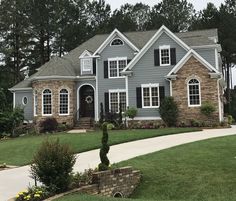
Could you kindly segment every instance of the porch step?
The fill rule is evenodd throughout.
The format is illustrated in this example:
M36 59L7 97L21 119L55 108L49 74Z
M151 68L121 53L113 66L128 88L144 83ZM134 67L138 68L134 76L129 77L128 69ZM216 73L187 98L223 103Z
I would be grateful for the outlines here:
M81 117L75 126L75 128L80 129L91 129L94 125L94 119L89 117L83 117L82 119Z

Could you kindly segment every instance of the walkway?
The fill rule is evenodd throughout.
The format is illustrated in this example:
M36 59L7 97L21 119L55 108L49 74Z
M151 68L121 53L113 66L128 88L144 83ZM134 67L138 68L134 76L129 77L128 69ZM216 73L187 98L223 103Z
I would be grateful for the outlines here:
M109 154L109 158L111 163L115 163L136 157L142 155L158 151L179 145L201 140L212 138L232 135L236 134L236 125L231 128L227 129L215 129L205 130L198 132L187 133L171 135L159 137L152 138L130 142L117 145L111 146ZM34 181L29 178L29 166L24 166L22 167L8 170L0 171L0 201L5 201L14 196L19 192L27 188L27 186L34 185ZM77 155L77 160L74 169L76 171L82 171L89 168L95 168L99 163L99 149L81 153Z

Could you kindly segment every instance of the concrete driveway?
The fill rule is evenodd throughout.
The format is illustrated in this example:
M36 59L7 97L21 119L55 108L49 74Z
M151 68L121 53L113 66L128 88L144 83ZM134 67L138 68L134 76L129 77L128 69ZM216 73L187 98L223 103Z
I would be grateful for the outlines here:
M187 133L171 135L152 138L130 142L117 145L111 146L109 154L109 158L111 163L115 163L133 158L137 156L143 155L172 147L179 145L188 143L212 138L232 135L236 135L236 125L231 128L223 129L213 129L205 130L198 132ZM30 186L34 185L34 181L29 177L30 166L24 166L22 167L1 171L0 172L0 201L6 201L10 198L14 197L18 192L23 190ZM85 169L98 167L96 166L100 163L99 157L99 149L81 153L77 155L77 159L76 163L74 167L74 171L84 171Z

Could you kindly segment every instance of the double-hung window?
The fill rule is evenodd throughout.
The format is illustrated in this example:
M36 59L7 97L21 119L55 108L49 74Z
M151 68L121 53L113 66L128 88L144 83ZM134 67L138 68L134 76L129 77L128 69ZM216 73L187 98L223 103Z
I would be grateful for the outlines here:
M81 61L81 65L82 67L81 72L82 76L84 74L92 74L93 72L92 73L93 69L93 63L92 58L82 58Z
M60 92L59 108L59 114L62 115L68 115L69 113L69 93L67 89L61 89Z
M171 61L170 63L170 46L166 45L164 46L160 46L160 53L159 51L160 56L159 54L160 60L160 64L161 66L165 66L170 65Z
M42 108L43 115L52 115L52 93L50 89L45 89L43 92L43 110Z
M158 103L160 103L159 88L159 84L143 84L141 85L142 89L142 107L145 108L158 108L160 104Z
M124 90L109 90L109 110L112 112L118 113L120 109L120 105L121 103L121 107L122 111L125 111L126 109L126 91Z
M127 59L126 57L124 58L112 58L108 59L109 73L109 78L115 78L122 77L121 72L127 65Z
M188 104L190 107L199 106L201 105L201 99L200 88L200 84L199 80L195 79L191 79L190 81L189 79L188 86Z

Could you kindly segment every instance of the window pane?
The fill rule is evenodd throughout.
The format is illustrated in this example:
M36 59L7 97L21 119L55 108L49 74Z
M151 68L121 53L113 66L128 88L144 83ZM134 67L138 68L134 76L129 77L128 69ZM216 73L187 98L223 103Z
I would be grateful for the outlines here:
M169 55L170 57L169 53L169 49L161 49L161 64L169 64L170 62L170 60Z
M199 105L200 103L200 96L199 81L195 79L193 79L189 81L189 101L190 105Z
M118 93L110 93L110 105L111 109L110 107L111 111L112 112L118 112Z
M69 95L67 90L66 89L62 89L60 92L60 104L59 113L62 114L68 114L69 112L68 105L69 99Z
M151 88L152 94L152 106L158 106L159 105L158 98L159 94L158 93L158 87L153 87Z
M118 39L114 39L111 44L113 46L119 45L123 45L123 41L122 40L117 38Z
M51 91L48 89L47 89L43 91L43 114L52 114L52 107L51 100L52 102L51 97Z
M126 109L126 92L120 92L120 102L122 109L123 113Z
M117 77L117 61L111 61L109 62L110 64L110 77Z
M143 96L144 106L150 106L150 93L149 88L143 88Z

